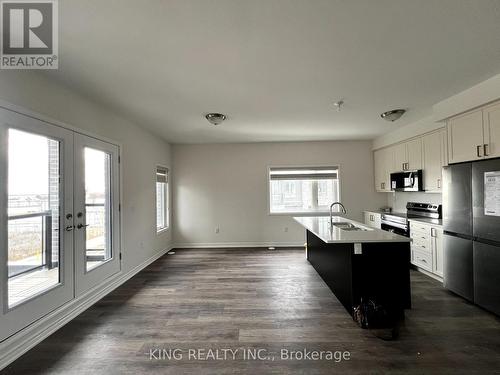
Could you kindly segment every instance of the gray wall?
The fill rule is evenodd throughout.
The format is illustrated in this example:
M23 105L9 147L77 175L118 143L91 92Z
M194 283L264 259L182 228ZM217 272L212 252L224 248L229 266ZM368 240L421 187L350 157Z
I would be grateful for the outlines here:
M106 137L122 144L122 227L123 241L122 245L123 263L123 271L128 271L167 247L171 242L170 230L157 236L155 221L155 168L157 164L170 166L170 146L160 138L155 136L123 117L118 116L109 110L56 83L43 75L30 71L0 71L0 100L37 112L99 136Z
M243 144L173 145L174 180L173 185L174 212L174 243L182 245L219 245L223 246L238 245L291 245L304 243L304 231L290 216L268 215L268 193L267 170L268 166L299 165L339 165L341 180L341 199L349 211L349 217L362 221L362 211L366 209L376 209L386 204L387 198L384 194L376 193L373 186L373 157L370 141L340 141L336 142L264 143ZM220 233L215 233L215 226L220 227Z

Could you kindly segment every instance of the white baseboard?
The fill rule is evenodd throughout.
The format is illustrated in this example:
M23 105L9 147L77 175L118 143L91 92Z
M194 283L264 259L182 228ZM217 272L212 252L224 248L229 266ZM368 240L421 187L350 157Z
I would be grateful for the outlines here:
M46 338L111 292L172 249L172 244L167 248L154 255L126 273L119 273L108 279L102 284L81 296L71 301L52 312L0 343L0 371L4 368Z
M223 242L219 243L176 243L173 247L178 249L191 248L241 248L264 247L297 247L304 248L304 242Z

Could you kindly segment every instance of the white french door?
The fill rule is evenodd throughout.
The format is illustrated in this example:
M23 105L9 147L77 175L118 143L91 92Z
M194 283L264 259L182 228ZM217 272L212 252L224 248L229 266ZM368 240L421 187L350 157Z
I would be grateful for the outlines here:
M120 270L119 161L119 147L40 120L0 108L0 342L73 299L92 289Z
M78 296L98 285L107 278L120 271L119 204L119 150L117 146L80 134L75 134L74 143L75 152L74 156L75 170L74 198L75 222L75 261L76 295Z
M3 340L74 298L73 249L72 213L73 209L73 132L56 126L2 109L0 109L0 263L1 291L0 340Z

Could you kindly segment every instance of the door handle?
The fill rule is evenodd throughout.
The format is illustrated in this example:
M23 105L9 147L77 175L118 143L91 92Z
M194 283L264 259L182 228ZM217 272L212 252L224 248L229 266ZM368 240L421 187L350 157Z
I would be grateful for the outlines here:
M73 231L74 227L73 225L69 225L71 226L66 226L65 230L69 232Z
M81 229L85 227L87 227L90 225L88 224L85 225L80 223L80 224L77 225L77 229Z
M483 150L484 156L489 156L489 152L488 150L489 144L484 144L483 146Z
M482 157L481 153L481 149L482 147L483 146L479 145L477 147L477 157Z

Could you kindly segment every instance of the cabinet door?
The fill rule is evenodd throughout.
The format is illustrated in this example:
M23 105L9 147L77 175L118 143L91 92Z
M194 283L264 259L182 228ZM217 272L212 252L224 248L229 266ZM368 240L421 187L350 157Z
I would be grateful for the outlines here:
M441 131L431 133L424 136L422 140L423 144L423 163L424 185L424 189L427 191L434 191L438 192L441 191L442 185L442 167L446 165L444 145L445 139L445 131L441 130Z
M396 145L392 147L394 160L393 165L392 169L391 167L391 172L398 172L403 171L407 169L408 158L407 151L407 143L402 143Z
M487 107L483 110L484 126L484 141L485 145L484 152L485 158L493 158L500 157L500 102L495 104Z
M369 212L364 212L364 223L369 226L371 226L371 215L373 215Z
M449 163L455 163L483 159L483 144L485 143L483 140L483 113L481 109L477 111L471 112L449 120L448 122L448 126Z
M374 153L374 168L375 190L378 191L382 191L383 183L383 179L385 168L384 150L376 150Z
M390 173L391 167L393 163L393 156L392 149L388 148L374 151L375 184L376 191L383 192L390 192Z
M431 230L432 244L433 266L433 273L439 276L443 277L443 229L434 227Z
M422 169L422 138L418 138L411 141L407 142L407 170L415 170Z
M394 166L394 152L393 148L386 148L384 151L384 160L385 160L384 164L385 166L383 178L383 191L386 192L391 192L390 174L393 172Z
M373 216L374 220L373 225L374 228L381 229L381 214L374 213Z

